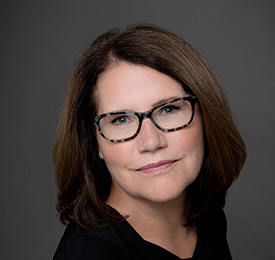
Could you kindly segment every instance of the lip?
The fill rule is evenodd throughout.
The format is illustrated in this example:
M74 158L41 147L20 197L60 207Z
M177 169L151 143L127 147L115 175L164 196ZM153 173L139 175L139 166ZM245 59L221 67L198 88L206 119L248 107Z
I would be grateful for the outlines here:
M137 171L139 171L143 173L148 174L157 173L165 170L166 169L171 167L177 161L175 160L163 160L165 161L160 161L156 163L149 164L140 168L137 169Z

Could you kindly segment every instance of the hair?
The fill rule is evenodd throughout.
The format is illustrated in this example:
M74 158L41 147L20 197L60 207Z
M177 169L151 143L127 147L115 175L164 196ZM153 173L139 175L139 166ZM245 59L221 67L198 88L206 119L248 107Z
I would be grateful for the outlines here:
M74 221L84 227L98 226L103 218L113 222L124 221L123 217L111 210L105 202L109 195L112 179L104 161L99 159L95 129L92 120L97 113L97 105L96 90L98 77L111 66L123 61L148 66L168 75L179 81L187 92L195 94L198 98L203 120L204 131L205 153L203 163L199 174L196 180L186 188L186 210L185 215L186 225L190 226L203 220L212 212L223 209L225 202L226 193L231 184L238 176L244 164L246 157L246 151L244 142L233 121L230 109L223 91L218 81L208 65L199 53L185 40L162 28L147 24L135 24L122 29L114 28L98 37L80 56L76 63L69 82L66 97L58 126L54 151L54 165L58 190L57 208L62 223L66 224L70 221Z

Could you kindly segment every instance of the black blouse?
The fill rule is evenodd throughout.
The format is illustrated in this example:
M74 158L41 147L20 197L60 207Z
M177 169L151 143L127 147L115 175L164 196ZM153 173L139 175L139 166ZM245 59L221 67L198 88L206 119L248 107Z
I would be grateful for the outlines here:
M165 249L150 242L144 240L127 221L120 223L107 223L107 225L101 228L84 229L75 223L70 223L67 227L52 260L117 260L177 260L181 259ZM223 210L210 219L208 224L200 228L196 247L192 258L188 258L188 260L228 260L232 259L229 249L226 237L226 219Z

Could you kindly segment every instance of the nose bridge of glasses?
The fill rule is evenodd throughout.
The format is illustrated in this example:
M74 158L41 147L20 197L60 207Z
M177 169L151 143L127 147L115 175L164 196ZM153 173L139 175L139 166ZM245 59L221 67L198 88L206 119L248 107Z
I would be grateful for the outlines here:
M153 111L151 110L141 113L138 113L140 120L140 125L142 124L143 120L148 118L148 120L149 118L154 125L155 125L155 123L152 117L152 115Z
M147 118L149 118L150 119L152 115L152 111L150 110L142 113L138 113L141 119L143 120Z
M137 113L137 114L139 118L139 127L138 132L139 132L142 126L143 120L145 119L149 119L154 126L159 129L161 128L156 124L156 123L153 117L153 114L154 110L150 110L142 113Z

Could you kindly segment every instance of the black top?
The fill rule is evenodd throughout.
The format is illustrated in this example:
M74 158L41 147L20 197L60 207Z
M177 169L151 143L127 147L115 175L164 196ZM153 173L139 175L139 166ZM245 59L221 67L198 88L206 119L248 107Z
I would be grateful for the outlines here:
M177 260L181 259L163 248L154 244L144 240L127 221L120 223L109 223L104 227L100 228L84 229L74 223L70 223L67 227L56 251L53 260L127 260ZM222 211L215 215L215 218L211 217L211 220L207 223L210 224L199 229L199 234L197 243L193 257L187 259L202 260L228 260L232 259L228 246L226 238L226 221L224 213Z

